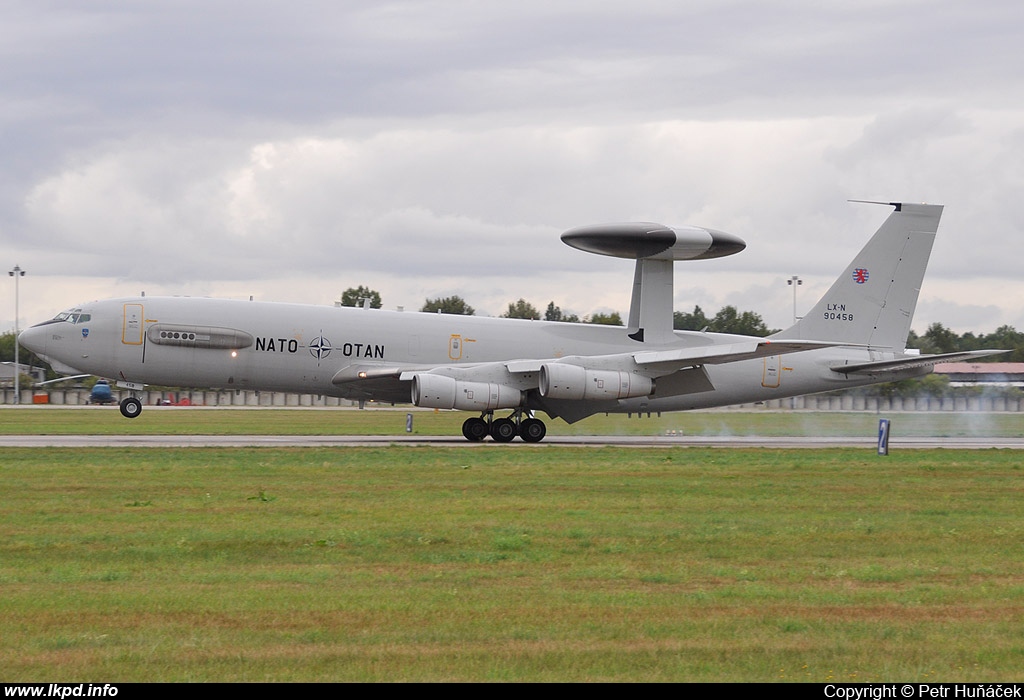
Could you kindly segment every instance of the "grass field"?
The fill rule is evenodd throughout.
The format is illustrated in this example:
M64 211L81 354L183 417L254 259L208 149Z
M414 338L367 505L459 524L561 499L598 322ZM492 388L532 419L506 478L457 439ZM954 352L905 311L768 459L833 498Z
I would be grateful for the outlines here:
M0 449L4 501L0 514L0 673L5 681L971 681L1024 681L1024 524L1020 521L1023 472L1018 451L905 450L880 458L870 450L661 449L546 447L527 451L487 445L473 450L431 447L348 448ZM299 430L330 411L281 411L268 414L307 414L305 421L277 415L273 432ZM79 414L136 426L156 410L131 423L115 413L47 409L34 415ZM263 421L262 412L192 411L215 433L223 412Z
M295 435L397 435L405 433L407 412L414 415L414 433L424 435L461 435L461 422L469 415L464 412L379 408L365 410L335 409L222 409L147 407L138 419L122 419L116 407L63 408L54 406L0 409L0 434L160 434L175 435L272 434ZM596 415L570 426L559 420L547 420L549 435L657 435L672 431L688 435L712 436L729 435L791 436L812 435L844 437L877 435L879 417L892 419L892 435L936 437L988 436L997 437L1024 437L1024 413L941 413L935 412L880 414L865 412L798 412L766 411L707 411L674 413L642 418L619 415Z

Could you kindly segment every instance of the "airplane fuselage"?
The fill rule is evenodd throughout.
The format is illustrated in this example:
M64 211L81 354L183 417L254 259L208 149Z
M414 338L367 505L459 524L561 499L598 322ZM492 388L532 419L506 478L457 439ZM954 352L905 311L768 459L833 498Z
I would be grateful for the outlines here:
M749 337L677 330L670 342L653 347L630 339L624 327L454 315L186 297L137 297L93 302L76 308L69 319L38 325L30 342L39 355L56 358L79 371L131 383L206 388L296 392L350 398L410 402L410 382L394 382L365 389L357 382L337 382L337 376L397 365L407 368L465 368L502 361L612 355L633 352L725 345ZM683 410L767 400L872 383L870 376L847 376L828 369L838 364L884 359L885 355L860 348L837 347L703 367L715 390L672 394L672 374L656 380L654 392L648 396L589 402L583 412L651 412Z

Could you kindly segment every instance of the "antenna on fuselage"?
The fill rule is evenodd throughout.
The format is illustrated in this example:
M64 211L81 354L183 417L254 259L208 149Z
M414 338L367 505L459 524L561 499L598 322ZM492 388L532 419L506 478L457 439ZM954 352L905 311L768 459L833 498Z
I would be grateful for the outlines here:
M561 240L569 246L592 253L636 260L630 308L627 327L628 337L638 342L657 344L667 342L674 338L673 323L673 263L678 260L696 260L722 257L740 252L746 247L745 242L737 236L719 231L694 226L672 227L646 222L629 222L578 227L561 234Z

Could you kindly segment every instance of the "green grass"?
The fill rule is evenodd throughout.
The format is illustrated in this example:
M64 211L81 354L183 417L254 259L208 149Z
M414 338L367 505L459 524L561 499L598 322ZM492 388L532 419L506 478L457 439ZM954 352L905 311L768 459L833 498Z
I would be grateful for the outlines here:
M62 408L50 406L0 410L0 434L55 434L204 435L249 434L318 435L404 435L407 412L414 415L414 433L422 435L461 435L461 423L469 414L463 412L375 408L366 410L332 409L216 409L147 407L138 419L123 419L115 407ZM687 435L711 436L728 435L795 436L807 435L845 437L877 435L879 417L891 418L893 436L958 437L1024 437L1024 413L898 413L877 415L869 412L701 411L628 418L624 415L596 415L570 426L559 420L546 420L550 435L660 435L672 430Z
M0 478L5 488L0 520L0 662L5 681L535 681L1024 681L1024 528L1020 515L1023 471L1017 451L910 450L879 458L871 450L661 449L542 447L527 451L488 444L476 449L417 447L363 448L0 449Z

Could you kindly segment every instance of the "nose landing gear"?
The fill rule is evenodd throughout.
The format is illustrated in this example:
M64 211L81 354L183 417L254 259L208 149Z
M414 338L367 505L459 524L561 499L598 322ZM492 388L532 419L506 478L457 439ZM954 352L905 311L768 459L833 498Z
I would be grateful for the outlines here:
M144 389L144 385L138 383L123 381L118 381L117 386L128 389L130 393L128 397L122 399L119 404L119 408L122 415L127 418L136 418L141 414L143 407L142 403L136 396L136 392Z
M134 396L130 396L121 400L119 404L119 408L122 415L127 418L136 418L142 413L142 404L140 400Z

